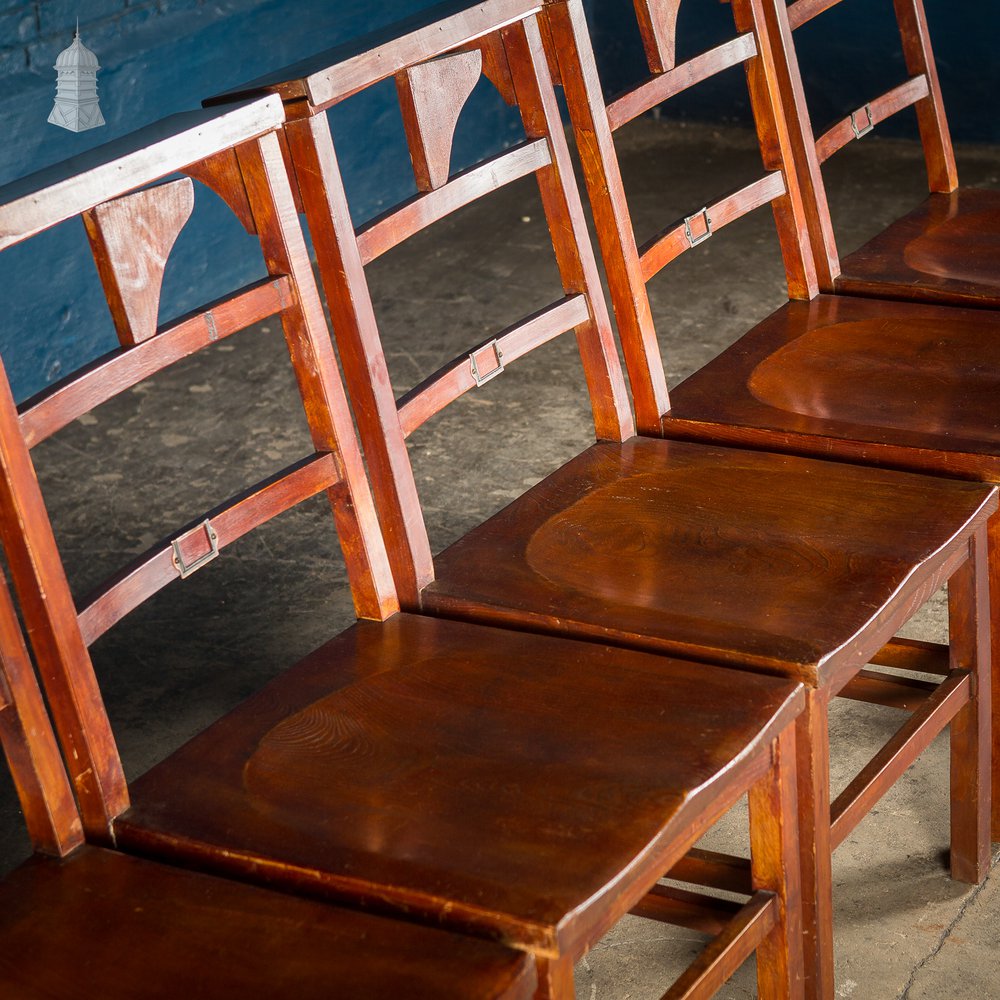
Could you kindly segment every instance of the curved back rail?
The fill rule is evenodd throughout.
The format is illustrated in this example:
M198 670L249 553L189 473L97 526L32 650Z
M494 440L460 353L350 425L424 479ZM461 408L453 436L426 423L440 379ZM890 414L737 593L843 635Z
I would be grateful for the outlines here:
M536 0L487 0L463 11L455 4L445 5L445 17L421 22L388 43L368 38L356 44L357 54L342 50L316 57L294 78L295 67L261 82L285 98L288 117L285 132L378 502L400 601L411 608L419 604L419 591L434 578L432 555L404 439L425 421L461 395L500 375L517 358L568 330L574 330L582 357L598 437L617 440L630 436L633 430L624 378L619 363L543 48ZM536 176L564 290L561 298L459 355L396 401L391 386L364 267L385 251L457 209L528 175ZM395 78L418 194L355 231L324 110L387 78ZM526 140L457 174L450 174L451 144L460 111L482 73L519 109ZM428 12L428 20L442 14L442 7Z
M957 170L923 0L892 0L908 78L845 116L817 137L810 119L793 34L794 30L839 4L842 0L792 0L766 0L769 32L775 49L777 74L776 81L789 124L793 155L803 192L820 285L829 290L840 273L840 261L821 172L822 164L847 144L868 134L886 119L908 107L914 107L924 154L930 192L949 193L958 186Z
M681 0L634 0L650 76L605 106L581 4L576 0L550 0L546 7L553 63L557 62L573 122L598 231L635 402L637 422L642 433L660 434L660 417L669 410L669 399L659 347L650 313L645 283L679 255L711 238L723 227L761 206L772 205L792 297L811 298L816 292L816 276L807 241L801 197L794 173L785 167L791 162L787 129L774 85L773 56L764 27L763 0L738 0L732 5L737 34L727 42L679 64L676 58L676 19ZM695 210L688 216L672 223L641 247L637 246L614 148L613 132L676 95L728 69L744 66L764 164L765 176Z
M237 538L305 499L326 491L336 520L358 615L381 620L398 608L368 486L277 138L284 115L280 100L272 96L220 111L181 115L0 190L0 246L11 246L77 214L83 218L121 346L16 408L6 377L0 373L0 531L38 665L47 692L89 835L106 839L111 820L128 806L123 772L86 647L164 585L197 571ZM205 513L140 556L77 607L67 582L29 449L89 410L181 359L268 316L280 317L311 434L314 453ZM218 191L260 240L268 277L171 323L157 326L160 284L169 251L194 206L190 177L154 184L176 171L197 177Z

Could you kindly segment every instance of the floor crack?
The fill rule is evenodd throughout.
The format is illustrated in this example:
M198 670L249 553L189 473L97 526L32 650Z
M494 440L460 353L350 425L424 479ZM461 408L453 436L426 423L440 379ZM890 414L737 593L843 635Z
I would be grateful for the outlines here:
M920 971L934 958L938 955L955 928L963 918L967 910L985 888L990 880L988 876L981 884L973 888L960 907L952 921L944 928L930 952L914 967L907 982L898 996L896 1000L908 1000L910 992ZM1000 850L992 858L991 869L1000 862Z

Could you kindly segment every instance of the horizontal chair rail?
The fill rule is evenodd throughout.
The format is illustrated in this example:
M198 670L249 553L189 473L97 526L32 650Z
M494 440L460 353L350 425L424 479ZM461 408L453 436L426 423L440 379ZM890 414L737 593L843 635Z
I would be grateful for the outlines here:
M863 668L838 692L837 696L905 711L916 711L939 688L937 683L892 675Z
M22 432L29 447L33 447L82 415L161 370L187 357L215 341L221 340L282 310L290 299L290 283L287 277L264 279L229 297L163 328L148 340L110 352L85 369L50 387L24 404L19 415Z
M201 110L179 114L0 188L0 251L16 244L111 199L148 184L242 142L248 141L279 127L284 120L284 109L275 95L231 106L224 109ZM203 128L210 121L212 128Z
M611 130L616 130L664 101L710 77L724 70L743 63L757 54L756 44L752 33L745 33L654 77L615 99L606 107Z
M144 601L183 573L176 562L181 544L195 534L212 532L215 537L210 548L217 552L268 520L341 481L340 471L333 454L319 452L260 482L203 515L169 540L156 544L104 585L86 602L79 614L80 627L85 643L89 645ZM209 560L203 555L185 556L192 568Z
M711 232L717 231L732 222L783 195L787 189L782 173L775 171L707 206L704 212L687 218L692 220L703 214L710 220ZM672 225L662 233L654 237L638 250L643 279L647 282L664 267L681 254L696 244L689 236L689 221L685 219Z
M589 317L589 308L584 294L577 294L565 298L539 311L478 346L471 352L451 361L399 399L397 408L404 437L409 435L449 403L502 370L505 365L521 357L535 348L586 321ZM487 356L484 363L497 366L480 371L477 379L472 362L483 354Z
M363 263L367 264L422 229L467 205L484 195L547 166L552 162L546 139L537 139L522 143L454 176L436 190L419 194L403 205L365 225L358 232L358 245Z
M671 924L714 936L722 932L730 921L742 908L743 903L658 883L629 912L634 915Z
M745 904L722 932L712 940L695 961L663 996L662 1000L691 1000L713 996L757 948L777 922L778 898L771 892L759 891Z
M881 95L840 121L821 136L816 143L816 151L819 162L823 163L854 139L864 134L876 125L899 111L916 103L930 95L926 76L920 74Z
M839 4L842 0L799 0L789 6L787 10L790 25L793 30L829 9Z
M895 637L880 650L871 660L873 664L944 676L951 673L948 644L900 637Z
M907 721L834 801L831 806L831 846L835 850L876 803L971 698L972 675L967 671L954 671L927 699L923 708L912 715Z
M674 880L746 895L750 895L752 891L751 865L749 859L693 847L664 877Z

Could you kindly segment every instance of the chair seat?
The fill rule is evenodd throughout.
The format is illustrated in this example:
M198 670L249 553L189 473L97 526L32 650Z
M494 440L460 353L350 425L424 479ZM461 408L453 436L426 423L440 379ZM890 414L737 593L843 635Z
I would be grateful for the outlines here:
M312 902L91 847L82 847L64 860L35 856L0 883L0 938L4 943L0 968L0 994L7 1000L45 1000L74 997L108 1000L224 1000L350 997L502 998L517 1000L534 995L534 963L526 956L492 944Z
M960 188L949 194L933 193L917 208L890 225L871 241L841 261L842 272L836 283L837 293L1000 309L1000 191L972 188Z
M792 302L777 311L672 392L672 410L662 423L667 434L779 447L1000 482L1000 319L989 312L903 302L881 302L846 296L819 296L811 302Z
M436 557L437 578L423 593L425 610L451 617L525 621L543 630L577 632L631 646L758 668L820 685L844 668L843 652L909 587L922 587L919 568L983 510L989 488L770 454L649 438L634 438L622 444L597 443Z
M607 918L608 893L620 916L686 851L696 821L724 806L749 766L758 778L769 757L769 743L802 707L801 687L761 675L741 687L735 699L731 671L599 646L400 613L384 623L360 622L315 652L134 783L131 808L115 823L119 846L219 868L337 898L349 898L546 953L570 948Z

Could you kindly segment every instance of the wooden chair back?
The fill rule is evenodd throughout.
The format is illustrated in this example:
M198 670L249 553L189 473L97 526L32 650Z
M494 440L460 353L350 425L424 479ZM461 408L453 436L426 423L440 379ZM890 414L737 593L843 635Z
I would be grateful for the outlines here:
M55 384L17 408L5 373L0 370L0 534L89 836L99 840L129 803L125 779L87 648L110 627L167 584L197 572L237 538L307 498L326 492L335 516L358 615L381 620L398 608L362 462L277 139L284 112L278 98L266 98L219 111L180 115L0 190L0 251L74 216L82 216L122 346ZM280 317L311 433L313 453L206 512L134 560L75 606L31 458L31 448L73 420L180 359L269 316ZM260 241L268 277L171 323L157 326L160 284L171 247L193 208L193 175L219 191ZM149 186L176 171L188 176Z
M432 554L405 443L410 434L449 403L495 377L528 352L568 330L576 331L598 437L619 441L632 435L633 426L625 385L548 70L538 18L539 4L530 0L486 0L468 11L455 4L426 13L427 22L385 43L363 38L353 56L337 49L255 84L272 88L285 99L288 117L285 132L370 470L401 603L418 607L420 590L433 579ZM519 178L534 174L537 181L563 287L563 297L478 343L396 399L392 389L365 270L365 265L431 223ZM418 194L357 229L353 226L326 110L390 77L395 80ZM458 115L482 73L519 109L525 140L455 175L450 173L450 154Z
M775 85L774 56L765 23L767 11L763 0L735 0L733 6L736 37L682 63L676 60L676 29L680 0L634 0L649 72L649 77L605 105L582 6L577 0L555 0L546 6L552 63L558 64L584 168L635 401L637 425L642 433L660 434L660 417L669 410L669 396L657 338L651 319L646 283L676 257L708 240L728 224L767 204L774 212L791 297L810 298L817 292L816 275L807 241L801 196L791 164L788 134ZM634 119L717 74L736 66L744 66L765 175L670 224L641 247L637 245L614 147L613 133Z
M789 124L794 162L802 186L820 286L829 290L840 273L840 260L821 171L822 164L848 144L867 135L888 118L909 107L914 107L923 148L930 192L943 193L954 191L958 185L957 170L923 0L892 0L908 78L855 109L817 136L810 119L793 32L835 6L842 0L764 0L768 6L768 26L776 56L776 83Z

